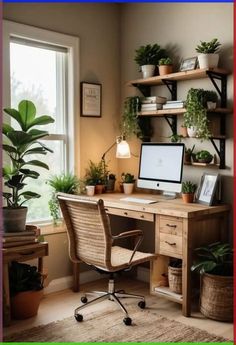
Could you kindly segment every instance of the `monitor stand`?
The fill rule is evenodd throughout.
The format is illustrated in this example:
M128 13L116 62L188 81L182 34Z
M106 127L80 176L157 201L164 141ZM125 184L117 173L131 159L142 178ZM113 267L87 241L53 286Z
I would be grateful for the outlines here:
M165 191L163 191L162 196L163 194L164 198L169 200L177 198L177 193L173 192Z

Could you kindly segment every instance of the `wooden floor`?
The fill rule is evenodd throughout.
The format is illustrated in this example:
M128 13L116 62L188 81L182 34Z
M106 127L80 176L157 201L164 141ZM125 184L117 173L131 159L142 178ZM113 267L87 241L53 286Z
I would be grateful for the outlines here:
M233 324L214 321L206 318L199 312L195 306L191 317L187 318L182 315L181 309L181 305L167 300L166 298L151 296L149 293L149 289L148 284L135 280L124 278L118 278L116 288L120 289L124 289L128 292L140 294L146 296L146 304L156 308L161 315L173 320L208 331L209 332L233 340ZM83 292L77 293L73 293L70 289L44 296L41 302L38 314L37 316L26 320L17 321L13 319L11 326L4 328L4 333L5 335L21 331L25 329L63 319L72 315L75 308L81 303L80 298ZM85 284L81 286L81 291L98 290L107 290L107 280L102 279L95 282ZM93 306L93 308L99 308L99 304Z

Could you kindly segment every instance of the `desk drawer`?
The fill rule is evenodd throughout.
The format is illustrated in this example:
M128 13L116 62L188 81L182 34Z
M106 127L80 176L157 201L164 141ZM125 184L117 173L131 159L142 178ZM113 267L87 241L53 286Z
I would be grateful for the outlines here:
M183 235L182 237L183 229L183 224L181 219L176 217L171 217L161 216L160 219L159 237L160 243L160 254L169 255L175 257L181 257L182 255L182 241Z
M46 243L41 243L29 245L14 247L3 249L3 263L7 263L13 261L17 261L22 262L36 258L42 257L48 255L48 243L44 242Z
M154 222L154 215L150 213L143 212L130 210L124 209L115 208L111 207L105 207L107 213L110 214L125 217L131 218L148 221L153 222Z

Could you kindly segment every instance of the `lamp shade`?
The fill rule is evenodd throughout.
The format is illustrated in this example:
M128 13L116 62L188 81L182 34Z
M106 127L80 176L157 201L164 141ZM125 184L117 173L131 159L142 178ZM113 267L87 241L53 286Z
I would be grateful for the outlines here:
M121 141L117 143L116 158L129 158L131 157L129 144L125 141L127 140L121 140Z

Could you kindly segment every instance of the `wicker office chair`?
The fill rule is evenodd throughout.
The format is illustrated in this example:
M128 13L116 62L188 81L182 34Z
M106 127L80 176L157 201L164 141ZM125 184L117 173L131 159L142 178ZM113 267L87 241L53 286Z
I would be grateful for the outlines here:
M121 233L116 236L112 236L111 232L109 219L104 208L103 199L96 200L81 196L69 195L71 194L58 193L58 199L66 225L69 238L69 252L71 260L76 263L83 262L93 266L96 269L103 273L110 273L110 277L107 292L97 291L98 297L88 302L86 295L81 298L82 305L75 309L74 315L76 320L80 322L84 317L78 312L87 306L106 299L114 301L118 304L125 314L123 321L126 325L131 325L132 321L126 309L118 298L128 297L140 299L138 306L143 309L145 306L145 300L143 296L124 293L123 290L115 292L113 273L128 269L135 265L151 260L156 257L152 254L136 251L143 238L143 234L141 230L134 230ZM131 236L137 238L133 251L119 246L112 246L116 239L126 238Z

